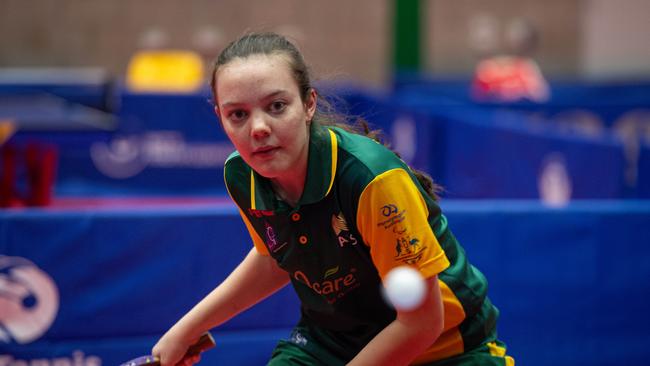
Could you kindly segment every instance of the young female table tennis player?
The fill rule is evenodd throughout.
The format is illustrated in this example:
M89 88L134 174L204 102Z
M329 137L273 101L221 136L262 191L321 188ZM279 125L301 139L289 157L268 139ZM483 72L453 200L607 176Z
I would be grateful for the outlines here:
M486 296L486 280L480 272L469 264L462 249L449 229L437 203L432 182L410 168L389 149L340 122L340 118L322 111L323 101L312 86L307 68L299 51L283 37L274 33L248 34L232 43L219 56L212 76L215 110L227 135L237 150L225 162L225 182L255 245L232 274L173 326L154 346L153 354L160 357L163 365L192 364L198 359L181 360L189 345L204 332L224 322L270 295L290 282L301 300L301 318L289 339L280 341L270 358L269 365L514 365L496 334L497 310ZM392 269L402 264L416 268L426 280L426 298L417 308L409 310L394 309L381 295L382 279Z

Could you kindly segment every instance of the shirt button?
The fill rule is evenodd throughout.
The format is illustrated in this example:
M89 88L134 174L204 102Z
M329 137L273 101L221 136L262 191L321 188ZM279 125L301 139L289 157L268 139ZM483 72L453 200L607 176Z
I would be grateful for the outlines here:
M308 240L306 236L303 235L299 237L299 240L300 244L307 244Z
M299 213L294 213L293 215L292 213L291 219L294 221L299 221L301 217Z

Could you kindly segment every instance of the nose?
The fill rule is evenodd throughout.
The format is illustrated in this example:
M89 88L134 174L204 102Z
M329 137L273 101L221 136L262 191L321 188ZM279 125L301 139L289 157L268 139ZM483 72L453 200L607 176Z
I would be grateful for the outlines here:
M254 113L251 117L251 136L255 138L265 137L271 134L271 130L270 125L262 113Z

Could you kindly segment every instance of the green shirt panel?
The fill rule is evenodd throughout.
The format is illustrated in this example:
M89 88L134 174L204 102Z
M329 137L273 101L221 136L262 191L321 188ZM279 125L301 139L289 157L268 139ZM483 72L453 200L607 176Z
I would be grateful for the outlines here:
M463 306L467 317L459 327L467 347L474 347L493 331L497 310L485 302L486 282L483 276L467 262L463 250L450 231L437 203L427 195L409 168L394 153L370 139L333 127L329 129L314 125L311 132L305 191L297 206L292 208L276 198L269 181L253 171L238 154L233 154L227 161L225 167L225 180L232 198L249 221L253 230L264 241L269 253L290 276L292 284L301 301L303 317L301 322L314 329L316 337L335 353L344 359L350 359L378 333L395 318L396 313L383 299L379 274L356 226L358 212L359 198L375 177L389 170L398 168L406 170L424 198L429 212L428 222L451 265L438 275L450 288Z

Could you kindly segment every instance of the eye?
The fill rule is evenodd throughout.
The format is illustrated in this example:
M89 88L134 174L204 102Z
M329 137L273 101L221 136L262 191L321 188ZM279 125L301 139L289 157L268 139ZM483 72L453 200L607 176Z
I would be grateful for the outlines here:
M248 116L247 112L241 109L237 109L230 111L228 114L228 118L233 121L242 121Z
M272 102L269 106L269 110L271 113L278 114L283 112L287 105L287 103L283 101L278 101L280 100Z

